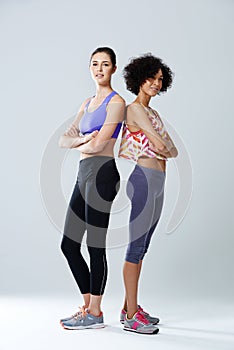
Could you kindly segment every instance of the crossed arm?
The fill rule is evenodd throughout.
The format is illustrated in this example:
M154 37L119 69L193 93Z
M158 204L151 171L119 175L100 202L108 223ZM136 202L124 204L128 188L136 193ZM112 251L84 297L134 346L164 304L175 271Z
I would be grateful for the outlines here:
M144 109L139 103L134 103L128 106L127 115L128 125L132 125L141 129L149 140L150 148L157 153L166 157L167 158L175 157L179 154L173 142L168 133L167 132L166 138L162 138L153 127Z
M97 132L84 136L81 136L78 129L79 122L83 115L85 106L89 99L86 99L81 106L78 112L76 117L72 123L60 138L59 141L59 146L62 148L75 148L82 144L86 143L96 136Z
M77 116L74 121L67 130L61 137L59 143L59 147L72 148L77 148L80 152L89 154L101 152L105 147L111 138L112 134L113 134L118 123L123 121L124 116L125 102L118 94L113 97L113 102L109 103L107 107L107 114L105 122L100 130L101 131L94 131L88 135L82 136L79 135L79 130L78 128L79 122L84 112L84 108L88 100L84 101L79 111Z

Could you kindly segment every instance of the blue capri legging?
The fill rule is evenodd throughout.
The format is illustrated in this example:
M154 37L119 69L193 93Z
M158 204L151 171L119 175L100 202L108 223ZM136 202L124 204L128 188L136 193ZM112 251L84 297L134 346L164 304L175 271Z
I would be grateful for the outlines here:
M126 261L138 264L144 257L147 251L153 234L160 218L163 205L165 176L165 172L136 165L128 180L127 187L127 194L131 202L130 222L129 229L129 242L126 255Z

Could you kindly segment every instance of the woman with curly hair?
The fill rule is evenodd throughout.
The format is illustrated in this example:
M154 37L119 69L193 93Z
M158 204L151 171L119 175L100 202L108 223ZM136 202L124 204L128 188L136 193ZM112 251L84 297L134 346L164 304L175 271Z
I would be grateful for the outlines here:
M137 58L133 58L130 62L124 69L124 76L127 89L137 96L131 104L127 106L126 117L123 128L122 138L119 153L119 157L130 160L135 162L136 164L128 180L127 187L127 192L128 196L131 201L131 206L129 230L129 241L123 271L125 287L125 298L123 308L120 315L120 322L124 324L124 330L147 334L156 334L159 330L156 325L159 321L159 318L150 316L138 303L138 283L144 257L149 247L150 242L159 220L162 211L164 192L164 186L166 171L166 162L168 158L176 157L178 153L176 148L172 140L166 130L162 120L156 110L149 106L151 98L164 92L171 87L173 74L171 70L161 59L156 57L151 54L146 54Z

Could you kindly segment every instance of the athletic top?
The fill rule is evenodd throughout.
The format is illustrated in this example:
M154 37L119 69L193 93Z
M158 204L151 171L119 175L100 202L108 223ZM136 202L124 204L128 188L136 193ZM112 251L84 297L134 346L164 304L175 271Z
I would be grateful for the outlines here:
M149 140L141 129L135 132L131 132L128 128L125 121L123 127L122 138L119 151L119 157L123 158L137 162L140 157L156 158L163 160L167 160L167 158L162 155L158 154L149 148ZM142 105L146 111L147 115L151 122L153 127L162 138L165 139L167 138L167 133L165 127L156 111L149 107Z
M79 129L80 131L83 135L91 133L96 130L98 130L99 131L102 127L105 121L107 113L106 109L107 105L113 96L117 94L117 92L113 91L104 99L104 100L101 105L92 112L88 112L88 108L91 100L89 100L85 106L84 113L80 121L79 125ZM112 138L117 138L122 124L123 123L119 122L112 136Z

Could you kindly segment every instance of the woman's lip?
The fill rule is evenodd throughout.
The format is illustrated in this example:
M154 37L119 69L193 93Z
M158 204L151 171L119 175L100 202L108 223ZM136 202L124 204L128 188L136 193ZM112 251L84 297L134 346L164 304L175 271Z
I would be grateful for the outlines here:
M95 76L100 78L105 76L102 74L98 74Z

